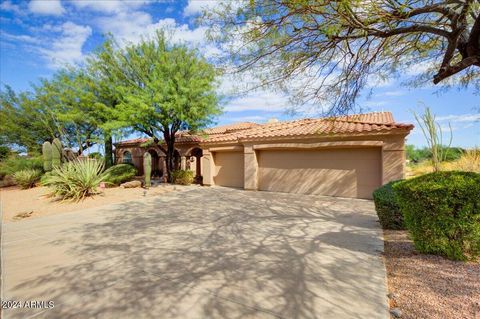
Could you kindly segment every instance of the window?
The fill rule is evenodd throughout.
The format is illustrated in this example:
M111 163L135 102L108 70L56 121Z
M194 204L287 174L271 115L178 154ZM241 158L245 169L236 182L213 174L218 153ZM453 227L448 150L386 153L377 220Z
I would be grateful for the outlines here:
M132 156L130 152L129 151L125 151L123 154L123 163L127 163L131 164L133 163L132 160Z

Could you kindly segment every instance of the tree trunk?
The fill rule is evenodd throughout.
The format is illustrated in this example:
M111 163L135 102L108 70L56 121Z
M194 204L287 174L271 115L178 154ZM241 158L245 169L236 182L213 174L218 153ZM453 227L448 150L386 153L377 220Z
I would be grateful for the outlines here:
M105 168L109 168L110 167L114 164L113 161L113 140L111 135L109 135L105 134L105 140L104 144L105 150Z
M175 135L173 134L170 135L170 133L165 133L164 136L164 140L166 144L167 148L166 157L167 180L167 182L171 183L172 181L172 176L171 174L174 169L174 160L175 150L174 146L175 142Z

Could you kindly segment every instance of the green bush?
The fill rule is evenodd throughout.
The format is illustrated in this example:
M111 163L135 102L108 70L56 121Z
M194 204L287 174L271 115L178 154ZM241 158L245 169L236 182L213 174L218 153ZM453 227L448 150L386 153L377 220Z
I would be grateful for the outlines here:
M2 145L0 145L0 161L7 159L12 152L9 147Z
M189 170L176 170L172 172L172 180L174 184L187 185L189 185L193 183L194 179L194 172Z
M98 152L93 152L87 155L89 156L87 157L99 160L103 160L104 158L102 154Z
M437 172L424 175L395 184L393 188L397 196L398 202L404 217L405 224L411 235L417 250L421 252L441 255L454 260L463 260L474 259L480 256L480 173L453 171L451 172Z
M136 176L137 172L136 168L129 164L117 164L105 170L104 175L104 181L109 184L118 185L124 182L130 181Z
M47 172L43 174L40 179L40 185L45 186L46 186L47 181L50 177L52 174L51 172Z
M41 171L37 169L26 169L24 170L18 171L13 174L13 177L17 185L18 184L23 189L31 188L35 186L35 184L39 181L42 174L42 171Z
M34 169L38 170L43 171L43 160L41 156L31 157L13 155L0 162L0 178L2 179L8 175L12 175L16 172L23 170L30 169Z
M102 173L104 166L102 161L86 159L85 159L68 162L60 166L54 167L49 176L47 176L43 182L44 185L50 187L52 196L58 196L63 199L80 200L86 197L97 193L96 189L103 180L104 176Z
M377 214L379 218L380 223L384 229L394 229L398 230L405 229L403 219L403 215L398 204L393 187L396 184L401 181L393 181L384 185L373 192L373 197Z

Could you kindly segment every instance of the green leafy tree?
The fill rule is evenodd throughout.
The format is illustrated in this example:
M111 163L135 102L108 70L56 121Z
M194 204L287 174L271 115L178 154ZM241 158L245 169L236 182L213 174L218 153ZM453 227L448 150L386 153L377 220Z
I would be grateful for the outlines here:
M97 117L97 111L96 98L89 89L89 84L88 79L83 70L79 69L67 69L57 72L50 81L43 80L43 89L45 93L45 99L48 100L55 117L59 123L58 128L61 134L61 140L70 147L77 147L80 155L85 150L101 141L99 126L101 123Z
M84 138L84 145L86 149L96 143L104 142L105 150L105 166L107 168L113 165L113 140L112 136L115 132L105 123L113 121L115 115L111 110L118 105L119 100L110 79L102 77L96 68L97 66L93 59L89 59L84 67L62 75L63 92L62 99L67 109L62 118L68 122L76 125L80 134L80 138Z
M97 69L102 73L104 78L108 78L113 82L121 102L118 107L112 109L114 118L103 126L111 129L128 128L151 137L154 142L158 144L166 155L168 180L171 181L171 173L174 167L174 147L177 133L185 130L194 131L211 123L214 116L220 113L216 91L217 85L216 77L218 72L194 50L189 49L183 45L170 45L162 32L157 32L152 39L143 40L138 44L120 48L111 38L104 44L103 49L96 57Z
M232 1L225 0L218 3L215 9L206 11L201 22L210 27L210 37L229 53L226 57L220 56L226 65L236 67L237 72L249 72L258 79L257 86L271 86L286 91L301 102L311 102L330 107L330 112L345 112L353 107L359 94L369 81L381 80L404 71L408 66L419 66L426 71L412 83L420 85L429 80L435 84L442 83L447 87L454 83L466 86L471 82L480 90L480 4L478 0L457 0L447 1L425 0L404 0L398 1L384 0L362 1L354 0L336 1L272 0Z
M42 98L42 89L38 87L34 87L34 93L28 92L16 93L7 85L0 93L0 133L0 138L3 144L18 148L22 151L26 151L31 154L40 153L43 141L50 141L54 138L60 136L60 132L57 130L58 122L51 108Z

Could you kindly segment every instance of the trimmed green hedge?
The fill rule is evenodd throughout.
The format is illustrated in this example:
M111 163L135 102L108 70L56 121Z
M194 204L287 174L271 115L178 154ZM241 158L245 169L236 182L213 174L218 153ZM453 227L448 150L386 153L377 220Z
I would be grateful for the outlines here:
M176 170L172 172L172 180L174 184L187 185L189 185L193 183L194 179L194 172L189 170Z
M109 184L118 185L125 182L132 180L137 174L137 170L133 165L129 164L118 164L109 168L103 173L104 177L103 181Z
M398 183L393 186L399 205L404 216L404 222L411 235L417 250L421 252L441 255L454 260L463 260L476 259L480 254L480 174L471 172L456 172L437 172L428 174Z
M373 197L377 214L379 218L380 223L383 229L389 229L400 230L405 229L403 219L403 215L397 202L394 190L393 191L393 186L401 181L393 181L389 183L384 185L373 192Z

